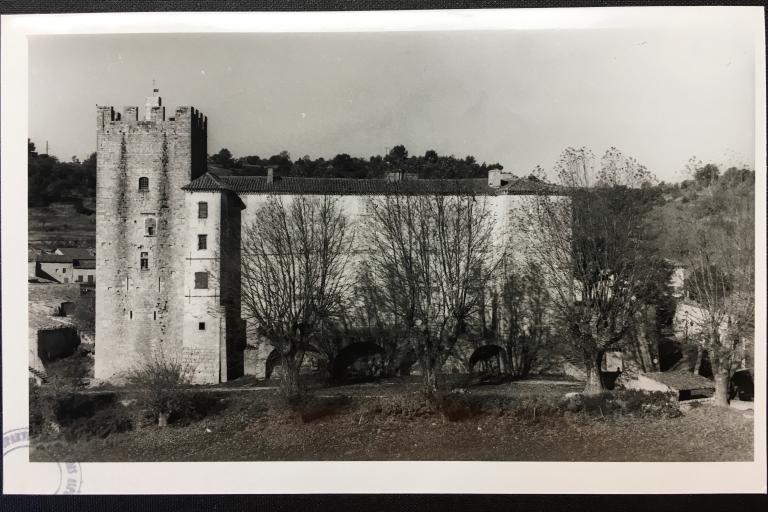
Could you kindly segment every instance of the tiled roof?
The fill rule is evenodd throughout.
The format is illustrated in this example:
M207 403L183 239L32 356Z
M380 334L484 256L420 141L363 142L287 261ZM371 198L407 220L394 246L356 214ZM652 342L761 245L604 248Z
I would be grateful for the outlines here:
M666 385L671 388L678 390L707 389L714 389L714 383L710 380L706 378L688 371L682 370L674 370L676 371L657 372L645 373L644 376Z
M95 269L96 267L95 259L80 259L78 260L74 260L73 265L75 269Z
M36 261L42 263L72 263L73 258L70 256L61 255L53 254L40 254L36 256Z
M528 187L529 180L518 180L525 183L515 183L500 189L489 188L486 179L418 179L395 182L381 179L275 177L271 184L265 176L217 176L207 173L182 188L188 191L210 191L229 190L239 194L259 194L263 193L284 194L374 195L397 193L416 195L431 194L453 195L458 194L490 195L505 194L528 194L543 191L541 184L532 184Z
M92 249L86 248L58 248L57 251L63 254L62 255L70 257L72 259L94 259L95 257Z

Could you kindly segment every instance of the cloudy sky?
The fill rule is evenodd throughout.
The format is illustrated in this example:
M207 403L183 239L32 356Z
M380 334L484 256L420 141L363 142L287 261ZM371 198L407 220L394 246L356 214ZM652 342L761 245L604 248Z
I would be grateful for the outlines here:
M154 79L166 106L193 105L209 117L209 153L228 147L235 156L256 155L266 157L286 149L295 159L304 155L330 157L340 152L366 157L402 143L415 155L432 148L442 154L473 155L480 161L501 163L507 169L522 175L537 165L550 169L564 147L589 146L598 156L613 145L647 165L661 180L676 181L690 156L721 163L754 165L754 53L751 34L735 30L593 30L535 31L393 33L206 35L35 36L30 38L30 137L42 149L48 140L51 152L61 158L82 157L95 150L95 105L142 105Z

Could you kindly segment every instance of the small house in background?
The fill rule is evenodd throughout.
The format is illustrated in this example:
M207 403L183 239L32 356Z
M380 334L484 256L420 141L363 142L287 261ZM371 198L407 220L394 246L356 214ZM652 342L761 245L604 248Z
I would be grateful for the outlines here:
M95 283L95 271L96 267L94 259L87 260L83 259L75 259L73 262L73 274L74 282L79 283Z
M36 257L35 272L35 277L59 283L65 283L86 282L91 283L95 282L95 255L93 249L85 248L58 248L51 254L40 254Z
M677 394L679 401L703 399L711 399L715 390L714 382L702 376L683 370L658 372L639 374L623 382L624 388L648 391L672 392Z
M93 249L89 248L69 248L65 247L63 248L57 248L54 250L54 254L70 257L72 259L95 260L95 254Z
M54 254L39 254L36 259L35 276L41 278L59 283L68 283L72 282L72 278L73 262L71 257Z

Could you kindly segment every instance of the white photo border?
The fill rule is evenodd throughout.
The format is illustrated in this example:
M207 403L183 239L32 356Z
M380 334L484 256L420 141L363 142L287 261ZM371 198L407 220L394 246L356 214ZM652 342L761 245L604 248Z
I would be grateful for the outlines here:
M27 283L27 216L19 213L27 211L26 153L28 130L28 35L107 34L298 32L308 33L339 32L595 29L648 27L672 29L737 27L754 35L755 75L756 220L766 220L765 36L763 7L633 7L625 8L440 10L420 11L210 13L129 13L2 16L1 23L1 128L0 149L2 176L2 352L3 432L28 426ZM475 462L237 462L82 463L82 494L376 493L523 493L527 494L722 493L766 493L766 401L765 342L755 343L755 378L754 461L748 462L697 463ZM37 494L50 492L50 484L35 478L55 463L31 463L25 455L4 466L4 493ZM756 222L756 340L766 340L766 240L763 222Z

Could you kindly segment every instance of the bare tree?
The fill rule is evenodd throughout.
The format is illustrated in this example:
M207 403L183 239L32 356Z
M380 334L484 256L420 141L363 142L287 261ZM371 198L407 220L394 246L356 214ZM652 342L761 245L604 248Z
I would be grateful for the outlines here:
M567 148L555 168L555 174L567 198L544 194L534 196L527 206L520 211L520 229L527 240L532 259L542 268L541 275L550 291L553 310L562 325L566 340L582 355L587 372L584 394L600 394L604 389L601 373L601 365L605 352L619 348L631 327L642 302L639 296L644 285L653 273L653 266L647 257L646 228L644 217L643 191L629 187L652 181L652 177L645 168L612 149L607 152L600 169L596 168L594 155L587 149Z
M187 387L190 385L195 368L178 356L168 354L160 347L127 374L127 381L136 388L140 402L152 412L158 418L158 426L163 427L167 426L171 415L182 411L187 405Z
M437 374L459 338L466 330L468 320L477 310L494 266L492 246L493 217L484 199L465 195L447 196L440 195L426 196L392 194L369 200L370 224L367 239L369 250L369 268L378 287L383 310L400 323L418 356L426 393L433 394L437 389Z
M754 337L754 204L747 201L732 201L728 209L703 218L679 217L676 224L679 228L672 233L672 238L678 243L679 251L677 256L686 266L685 288L692 303L683 321L690 323L683 328L697 345L708 353L715 380L715 405L728 406L730 377L737 364L740 351L751 352L749 343Z
M532 262L522 265L507 264L502 266L502 278L500 298L501 311L498 337L505 348L507 359L507 372L516 377L527 377L551 340L550 326L551 321L549 292L538 265Z
M270 196L255 216L255 220L244 228L242 242L242 301L244 318L254 321L260 331L280 353L284 388L289 398L301 394L299 383L299 369L306 351L324 323L340 316L348 286L345 270L349 257L352 237L347 218L337 200L328 196L320 198L296 197L289 204L280 196Z

